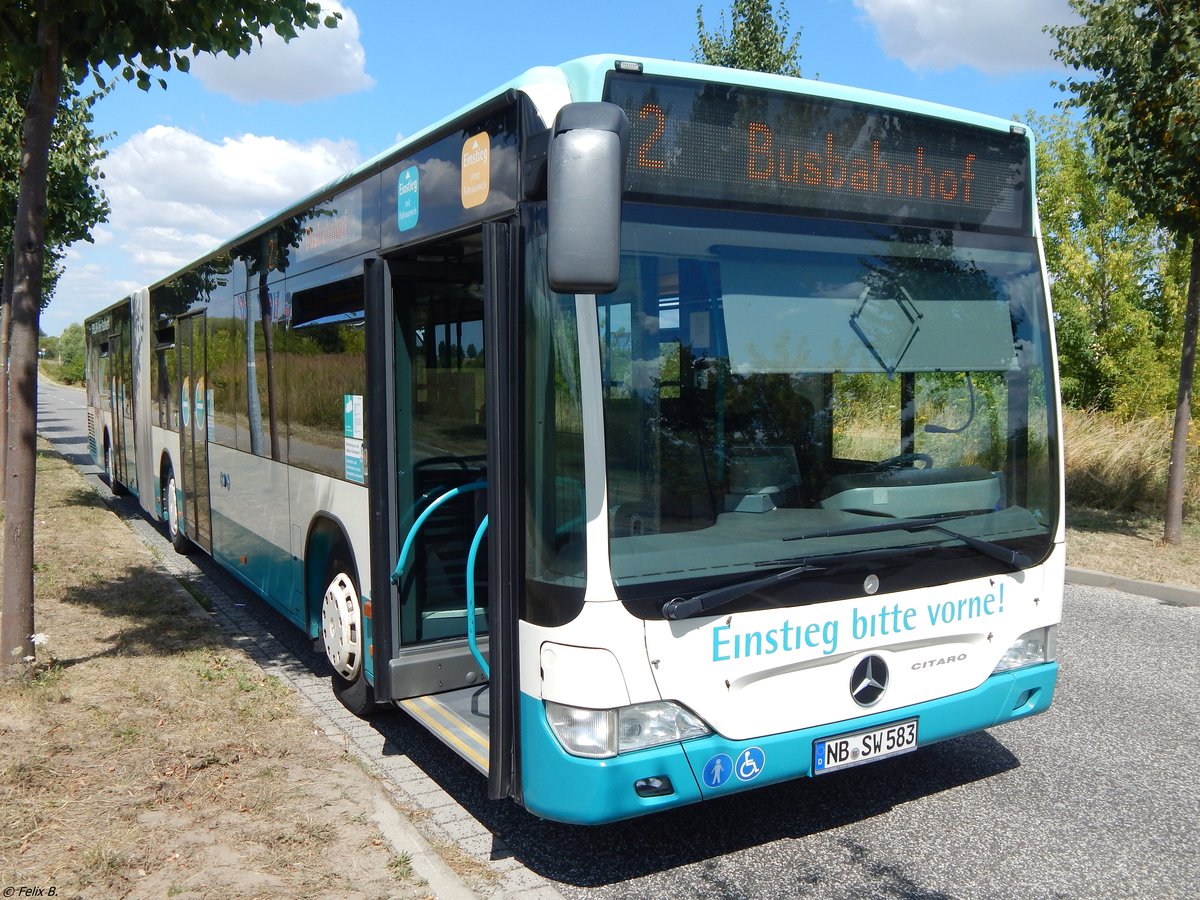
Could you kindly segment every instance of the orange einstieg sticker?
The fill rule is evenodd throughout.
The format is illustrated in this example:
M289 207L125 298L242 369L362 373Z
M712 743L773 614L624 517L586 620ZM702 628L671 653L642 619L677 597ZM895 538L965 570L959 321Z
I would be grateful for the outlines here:
M463 145L461 169L461 198L463 207L468 209L482 205L487 199L490 189L490 137L485 131L467 138Z

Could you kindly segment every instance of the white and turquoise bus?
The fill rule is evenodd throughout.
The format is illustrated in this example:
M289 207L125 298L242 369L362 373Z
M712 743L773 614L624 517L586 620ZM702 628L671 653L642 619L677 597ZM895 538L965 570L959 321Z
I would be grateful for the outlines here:
M1064 568L1060 423L1048 288L1035 208L1031 135L1011 122L831 84L670 62L603 56L533 70L87 322L92 440L97 461L167 529L178 548L201 547L324 648L337 697L359 715L396 703L487 776L491 798L512 798L539 816L574 823L603 823L804 776L822 776L1047 710L1054 690Z

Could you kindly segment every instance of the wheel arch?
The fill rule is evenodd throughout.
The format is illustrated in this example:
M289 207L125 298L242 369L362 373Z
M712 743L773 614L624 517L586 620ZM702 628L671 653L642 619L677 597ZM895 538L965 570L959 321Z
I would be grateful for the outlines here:
M330 562L335 558L339 550L343 552L356 587L361 592L362 586L358 564L348 530L338 517L329 513L321 513L314 517L310 523L304 545L304 560L303 565L305 617L310 638L316 639L320 633L321 605L327 584L326 579Z

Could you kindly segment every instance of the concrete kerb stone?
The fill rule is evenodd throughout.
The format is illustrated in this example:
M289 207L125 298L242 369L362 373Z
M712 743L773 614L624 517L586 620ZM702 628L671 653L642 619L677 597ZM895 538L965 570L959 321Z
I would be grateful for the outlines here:
M1155 599L1168 605L1183 606L1200 606L1200 590L1188 586L1165 584L1128 578L1081 568L1068 567L1066 571L1066 582L1079 585L1103 588Z

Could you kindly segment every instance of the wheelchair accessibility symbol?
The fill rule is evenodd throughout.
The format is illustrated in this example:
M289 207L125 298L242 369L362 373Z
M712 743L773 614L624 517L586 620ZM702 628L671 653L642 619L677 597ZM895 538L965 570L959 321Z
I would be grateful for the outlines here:
M765 752L757 747L750 747L740 753L734 766L734 772L740 781L750 781L759 776L765 767Z

